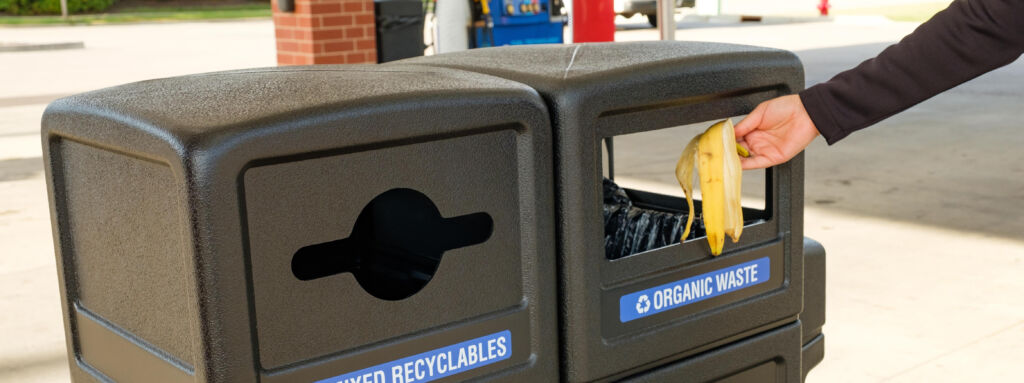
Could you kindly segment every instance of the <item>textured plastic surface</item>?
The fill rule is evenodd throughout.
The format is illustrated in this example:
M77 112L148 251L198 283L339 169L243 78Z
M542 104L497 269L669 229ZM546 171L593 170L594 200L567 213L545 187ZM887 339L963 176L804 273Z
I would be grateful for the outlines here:
M510 357L457 375L453 378L505 381L550 381L558 378L557 324L550 127L545 105L533 89L507 80L454 70L395 65L291 67L215 73L147 81L82 94L54 101L44 114L42 132L72 378L79 382L99 380L171 382L287 382L320 380L492 334L510 331ZM340 258L324 250L339 241L361 260L354 268L337 267ZM321 262L329 275L310 276L294 263ZM439 223L424 235L411 232L420 222ZM397 248L381 248L380 243L392 239L403 244ZM381 279L411 281L397 284L378 283Z
M822 327L825 323L826 301L825 293L826 289L826 252L823 246L815 240L808 238L804 238L804 309L799 318L804 324L804 344L822 332Z
M825 351L824 349L825 345L824 334L818 334L802 347L802 379L806 380L808 373L824 359Z
M803 71L799 60L791 52L746 46L689 42L624 43L488 48L401 61L475 71L516 80L539 90L554 118L558 222L563 378L571 382L618 379L665 362L695 354L796 319L801 310L803 289L802 225L803 209L803 156L767 171L767 219L746 227L739 244L726 243L724 255L713 259L702 238L611 261L605 259L603 246L601 141L605 138L744 114L764 100L803 89ZM620 322L620 296L762 258L771 261L771 281L629 322ZM673 211L685 211L685 200L645 193L643 202ZM680 148L690 138L680 138Z
M804 238L804 308L799 318L803 324L803 334L802 341L804 345L803 366L803 376L824 359L824 336L822 328L825 323L826 303L826 252L823 246L813 239Z
M801 326L799 321L701 354L696 356L623 379L622 382L641 383L651 382L678 383L688 382L751 383L798 383L802 381L800 340Z

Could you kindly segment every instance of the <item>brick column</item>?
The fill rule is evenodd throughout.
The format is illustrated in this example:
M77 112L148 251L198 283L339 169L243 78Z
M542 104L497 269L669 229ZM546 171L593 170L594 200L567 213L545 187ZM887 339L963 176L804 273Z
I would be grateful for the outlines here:
M294 12L280 12L276 0L271 0L277 48L278 65L338 64L351 63L377 63L375 33L374 0L294 0Z

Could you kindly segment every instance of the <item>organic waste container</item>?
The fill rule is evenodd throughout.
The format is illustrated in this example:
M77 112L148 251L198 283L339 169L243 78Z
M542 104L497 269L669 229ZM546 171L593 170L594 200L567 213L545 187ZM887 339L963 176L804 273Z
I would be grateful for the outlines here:
M292 67L221 72L139 82L59 99L46 109L42 132L71 373L73 381L241 382L354 381L424 382L433 380L552 381L558 377L557 323L550 126L544 103L532 88L505 79L448 69L396 65Z
M803 155L766 171L765 209L744 209L747 220L740 243L727 243L723 255L712 258L699 227L683 244L669 234L667 243L622 254L622 246L608 246L606 224L609 199L627 201L664 221L680 222L678 216L687 212L684 199L640 190L622 189L619 198L604 176L603 162L611 169L611 159L603 158L602 143L613 137L746 114L763 100L803 90L803 68L795 55L786 51L737 45L688 42L645 42L488 48L405 60L400 62L473 71L507 78L534 87L546 101L553 119L560 291L560 325L562 336L562 379L571 382L606 381L632 377L676 382L704 360L728 354L728 360L753 361L783 360L784 367L768 381L799 381L801 377L801 315L804 295ZM689 376L688 381L713 380L754 367L753 377L772 368L726 362L724 370ZM737 283L718 283L717 278L738 276ZM690 137L680 137L680 151ZM767 346L742 346L745 342Z

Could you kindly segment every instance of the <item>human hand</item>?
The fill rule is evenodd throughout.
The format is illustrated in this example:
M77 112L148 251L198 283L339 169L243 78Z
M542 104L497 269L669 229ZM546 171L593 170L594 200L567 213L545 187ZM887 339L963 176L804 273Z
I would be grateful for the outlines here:
M751 156L747 158L740 157L742 169L760 169L784 163L805 149L819 134L817 129L807 113L798 95L788 95L766 101L757 106L752 112L735 126L736 141L750 150Z

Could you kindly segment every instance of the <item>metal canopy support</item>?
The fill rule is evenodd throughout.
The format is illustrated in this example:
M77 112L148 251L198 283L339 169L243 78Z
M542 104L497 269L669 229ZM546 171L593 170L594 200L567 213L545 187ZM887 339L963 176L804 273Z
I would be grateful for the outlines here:
M469 49L469 31L468 27L471 21L470 1L466 0L459 1L455 0L440 0L436 2L435 9L437 37L434 44L435 54L453 52L465 50Z
M671 41L675 40L675 35L676 25L674 17L675 11L674 0L657 0L657 22L660 35L660 40Z

